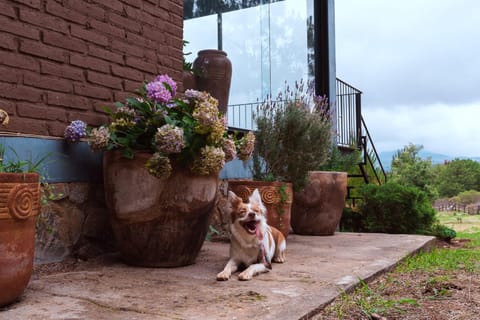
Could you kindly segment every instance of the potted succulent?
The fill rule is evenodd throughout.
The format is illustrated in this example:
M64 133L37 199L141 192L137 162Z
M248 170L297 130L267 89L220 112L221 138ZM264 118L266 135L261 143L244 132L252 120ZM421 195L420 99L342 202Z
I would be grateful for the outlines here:
M270 224L278 228L286 236L290 229L290 212L293 199L293 192L302 190L307 182L308 172L317 169L327 160L329 147L331 143L331 119L325 97L315 96L313 82L305 82L303 80L295 83L294 89L285 84L285 90L278 95L276 99L268 98L260 105L255 117L257 126L255 147L253 157L252 173L255 181L235 181L229 182L229 187L243 198L257 187L262 195L262 200L269 206L267 218ZM273 185L267 185L267 181L273 183Z
M40 210L40 177L37 172L43 159L36 162L20 160L10 161L4 160L4 147L0 144L0 289L0 307L11 303L21 295L28 284L33 270L34 246L36 220ZM5 111L0 109L0 125L8 125L8 115Z
M152 81L143 85L138 92L139 96L126 99L126 103L116 103L116 110L107 110L112 121L100 127L88 130L87 139L93 150L104 150L104 180L105 196L115 237L122 257L127 263L135 265L165 267L180 266L193 263L203 243L208 227L209 218L216 199L219 172L226 162L235 158L248 159L253 147L253 141L246 138L238 139L228 135L225 119L219 112L216 100L208 93L187 89L183 96L176 96L177 84L167 75L159 75Z

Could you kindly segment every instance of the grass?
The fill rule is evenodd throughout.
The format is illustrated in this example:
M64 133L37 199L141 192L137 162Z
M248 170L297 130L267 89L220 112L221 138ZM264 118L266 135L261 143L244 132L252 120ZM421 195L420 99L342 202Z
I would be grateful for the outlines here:
M423 252L406 259L401 263L389 274L370 285L362 281L359 287L350 293L343 292L336 302L326 307L322 316L316 319L361 319L372 319L379 315L396 318L402 318L406 313L410 314L412 310L422 308L428 300L432 301L448 299L457 288L455 284L460 273L472 278L480 272L480 215L471 215L455 212L442 212L438 214L439 222L458 232L453 247L439 247L427 252Z

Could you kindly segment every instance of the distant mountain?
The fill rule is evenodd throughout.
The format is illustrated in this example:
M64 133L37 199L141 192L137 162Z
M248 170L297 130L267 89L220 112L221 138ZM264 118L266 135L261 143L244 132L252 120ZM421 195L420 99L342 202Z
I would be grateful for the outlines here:
M450 161L456 159L471 159L480 162L480 157L473 157L453 156L437 153L432 152L424 150L420 150L419 154L421 158L426 159L431 158L433 164L441 164L446 161ZM385 152L380 152L379 157L386 171L390 171L391 167L391 162L394 155L397 151L387 151Z

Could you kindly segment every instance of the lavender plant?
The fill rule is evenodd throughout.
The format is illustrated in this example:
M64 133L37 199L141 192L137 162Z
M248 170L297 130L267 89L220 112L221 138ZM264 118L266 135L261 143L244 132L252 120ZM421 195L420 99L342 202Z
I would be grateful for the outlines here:
M248 160L252 152L255 138L252 132L239 139L228 134L225 116L218 111L218 101L208 93L194 90L187 90L181 97L176 94L177 84L167 75L159 75L152 81L143 85L138 91L139 97L126 98L126 103L116 102L116 110L105 109L111 117L111 122L102 126L89 130L87 137L88 142L93 150L120 150L125 158L133 158L138 151L150 151L152 155L145 165L149 172L156 177L164 179L169 177L175 166L180 166L190 169L192 173L200 175L207 175L221 171L226 161L232 160L237 157L242 160ZM72 122L65 132L74 139L78 138L77 130L81 125Z
M292 182L295 191L301 190L306 183L308 171L316 170L327 161L332 137L332 126L331 113L327 97L315 95L313 82L306 82L302 80L295 83L293 89L285 82L285 89L277 95L275 99L268 97L259 107L254 118L257 124L256 141L253 157L252 172L256 180L272 180Z

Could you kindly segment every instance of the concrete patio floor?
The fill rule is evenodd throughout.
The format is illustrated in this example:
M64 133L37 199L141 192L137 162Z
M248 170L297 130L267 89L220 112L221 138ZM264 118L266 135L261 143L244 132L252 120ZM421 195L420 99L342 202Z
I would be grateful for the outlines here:
M130 267L122 263L115 254L78 264L75 271L34 276L24 294L18 302L0 310L0 319L10 320L61 319L129 319L301 319L307 319L337 296L343 290L347 290L358 284L360 279L367 280L388 270L405 257L430 245L435 238L429 236L344 233L337 233L333 236L320 237L289 235L287 242L287 262L283 264L274 264L271 272L260 275L248 282L238 281L236 273L229 281L219 282L214 278L227 261L229 243L205 242L196 263L190 266L170 269Z

